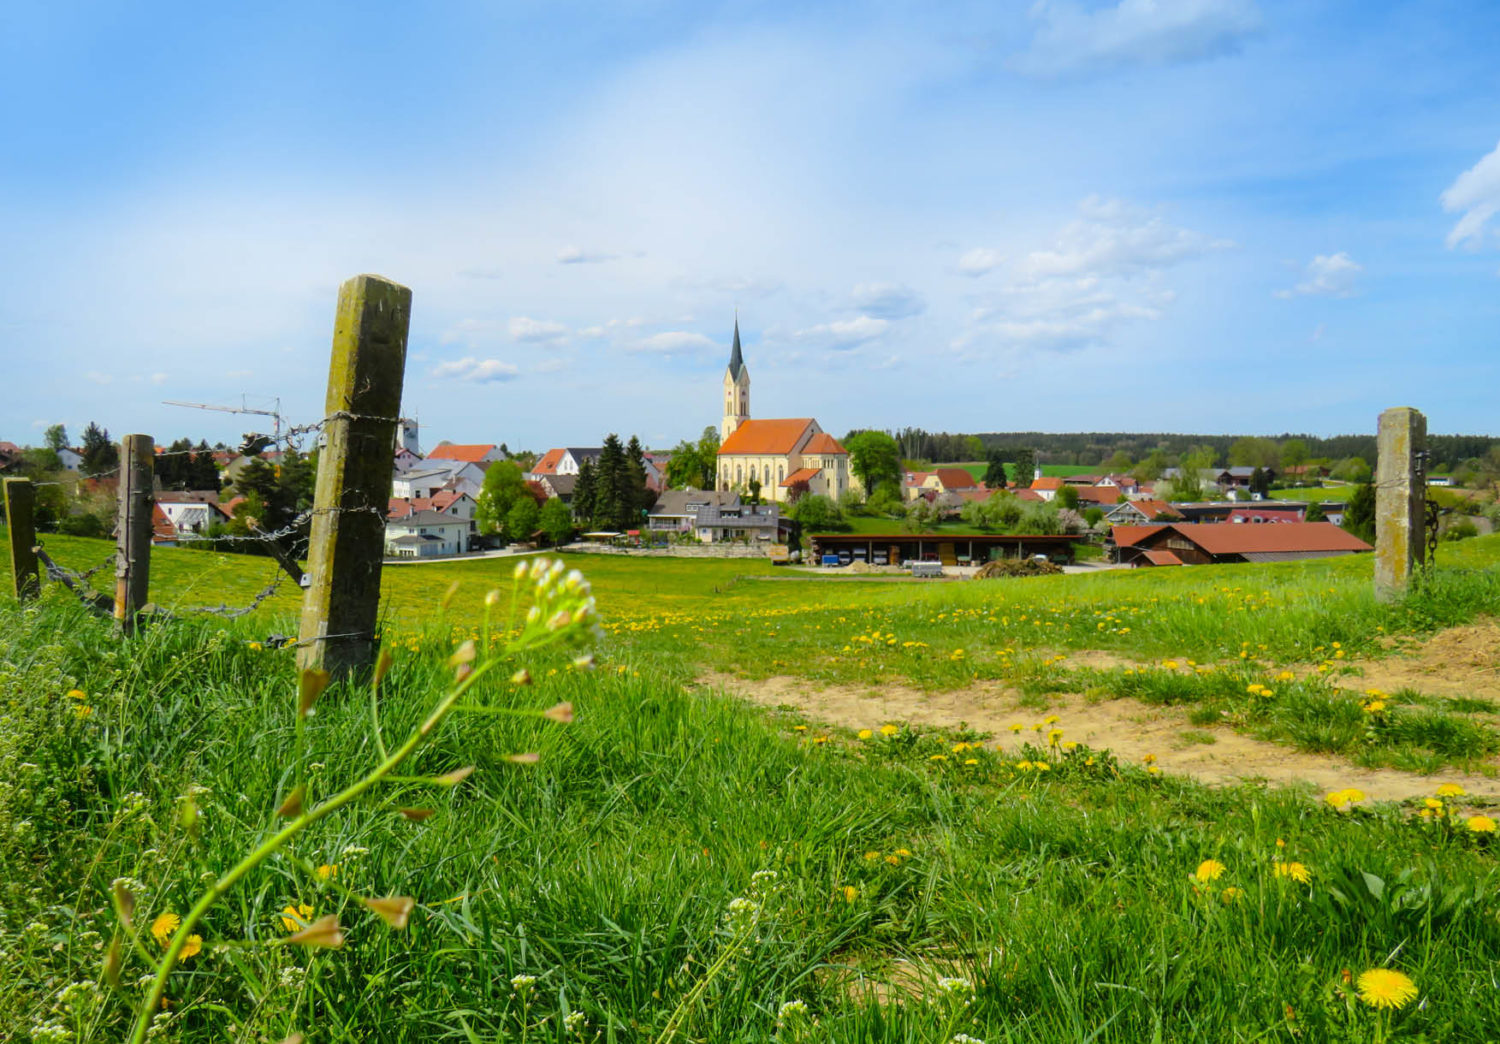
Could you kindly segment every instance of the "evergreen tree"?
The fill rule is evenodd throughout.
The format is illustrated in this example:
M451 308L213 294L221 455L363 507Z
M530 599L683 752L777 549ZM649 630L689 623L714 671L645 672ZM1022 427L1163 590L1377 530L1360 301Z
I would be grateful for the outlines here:
M632 435L625 449L626 468L630 486L631 512L634 526L639 526L642 512L648 510L654 502L654 495L648 486L644 452L637 436Z
M1036 453L1031 447L1022 447L1017 449L1013 458L1015 479L1018 488L1029 488L1035 475L1036 465Z
M1318 502L1315 501L1308 504L1304 517L1304 521L1309 522L1323 522L1327 521L1327 517Z
M1002 489L1007 486L1008 481L1003 454L998 450L991 450L988 455L986 471L982 480L985 485L992 489Z
M595 525L601 529L620 530L628 528L633 516L634 493L625 451L617 435L612 433L606 437L599 460L593 516Z
M65 426L60 423L49 426L44 433L44 437L47 448L60 453L63 449L68 448L68 438Z
M119 463L118 447L110 440L107 429L103 429L91 421L84 431L80 469L85 476L97 476L116 468Z
M1376 498L1373 484L1366 482L1358 485L1345 510L1343 523L1343 527L1352 534L1372 544L1375 540L1375 524Z
M591 524L597 499L598 484L597 473L593 460L585 458L580 465L571 506L573 516L586 525Z
M191 478L188 488L198 490L218 490L220 486L220 473L211 450L205 440L200 440L191 459Z
M193 488L187 480L191 474L191 441L185 438L181 438L172 442L165 453L158 456L155 462L155 474L162 488L168 490L181 490Z
M747 483L748 497L748 501L752 506L761 504L761 498L762 484L760 479L756 474L752 473Z

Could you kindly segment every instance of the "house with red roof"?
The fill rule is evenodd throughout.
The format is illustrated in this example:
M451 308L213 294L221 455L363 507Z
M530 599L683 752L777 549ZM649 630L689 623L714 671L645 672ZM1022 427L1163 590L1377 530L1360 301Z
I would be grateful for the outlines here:
M1268 525L1232 525L1209 523L1174 523L1136 526L1116 525L1111 533L1116 561L1136 566L1188 565L1218 563L1267 562L1341 556L1372 551L1370 544L1329 522L1292 522Z
M1029 488L1036 493L1044 500L1049 501L1054 499L1065 484L1063 478L1052 476L1038 476L1031 481Z
M425 459L429 461L452 461L475 464L485 467L489 464L506 459L506 453L494 444L457 444L442 442L427 453Z
M751 419L749 409L750 378L744 361L736 318L730 360L723 380L724 408L719 452L717 489L746 493L758 485L762 499L784 503L806 492L836 498L857 484L849 469L848 451L811 418Z

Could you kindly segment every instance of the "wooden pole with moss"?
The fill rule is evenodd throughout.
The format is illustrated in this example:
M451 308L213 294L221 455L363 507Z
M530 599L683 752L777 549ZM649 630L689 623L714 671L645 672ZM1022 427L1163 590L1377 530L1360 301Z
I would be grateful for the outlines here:
M1394 601L1405 595L1423 559L1425 527L1425 483L1422 462L1426 449L1427 421L1421 412L1409 407L1395 407L1382 412L1378 420L1376 490L1376 541L1374 575L1375 595L1380 601Z
M19 602L27 602L40 594L40 577L37 557L34 549L36 545L34 522L35 490L31 479L22 477L4 479L4 498L15 593Z
M138 614L148 601L151 539L153 530L154 489L154 439L146 434L130 434L121 439L118 494L115 618L122 635L134 635Z
M304 600L299 633L298 664L302 670L325 670L337 678L373 664L385 527L402 390L411 301L410 289L375 275L360 275L345 282L340 289L335 322L308 561L310 580Z

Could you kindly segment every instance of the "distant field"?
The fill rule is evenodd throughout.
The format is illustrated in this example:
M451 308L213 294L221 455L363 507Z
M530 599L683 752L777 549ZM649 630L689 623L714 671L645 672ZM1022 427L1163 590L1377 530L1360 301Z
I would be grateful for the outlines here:
M1042 464L1043 475L1050 477L1065 477L1073 475L1102 473L1103 469L1099 467ZM987 462L963 462L965 463L945 464L939 466L962 468L968 470L976 480L981 480L988 469ZM1011 482L1016 480L1014 464L1006 464L1006 471Z
M1300 488L1271 490L1269 495L1271 499L1278 500L1309 502L1325 502L1336 501L1345 502L1352 498L1356 487L1350 484L1317 488Z

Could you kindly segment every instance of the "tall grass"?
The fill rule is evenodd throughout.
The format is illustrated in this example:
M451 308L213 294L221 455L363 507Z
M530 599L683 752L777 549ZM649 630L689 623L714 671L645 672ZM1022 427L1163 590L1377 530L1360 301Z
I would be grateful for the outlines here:
M430 775L473 763L477 772L419 824L374 801L311 828L295 855L363 894L410 894L420 901L407 933L354 923L345 949L325 954L263 944L286 937L285 907L340 913L351 901L342 889L286 863L251 881L205 920L203 951L175 978L159 1033L166 1040L277 1040L296 1030L315 1040L660 1040L677 1020L682 1040L767 1041L785 1002L805 1001L809 1022L781 1032L829 1041L939 1041L958 1031L985 1041L1348 1039L1484 1040L1500 1035L1492 972L1500 961L1496 853L1477 833L1435 830L1400 809L1340 814L1292 794L1248 788L1213 791L1099 761L1028 772L982 748L951 752L954 739L902 730L892 740L823 738L725 699L692 696L626 645L589 674L559 658L537 664L532 687L495 686L488 695L538 709L571 699L578 721L563 731L504 716L449 720L413 771ZM31 610L0 603L0 897L0 1020L26 1040L119 1040L138 985L117 996L97 983L111 923L106 886L117 875L138 880L138 917L177 910L244 851L286 789L293 673L288 654L251 647L264 628L175 621L127 647L73 606L51 599ZM307 728L313 779L329 790L354 779L374 755L365 702L335 687ZM393 734L416 724L450 674L440 627L387 676L381 715ZM1353 1000L1342 972L1389 965L1416 979L1423 1002L1387 1017ZM778 875L754 936L739 943L724 915L764 869ZM178 823L179 798L194 787L202 817L196 842ZM1229 868L1211 887L1190 878L1210 856ZM1308 883L1275 875L1277 860L1305 864ZM895 983L873 994L859 983L895 970ZM541 754L531 767L506 760L518 748Z

